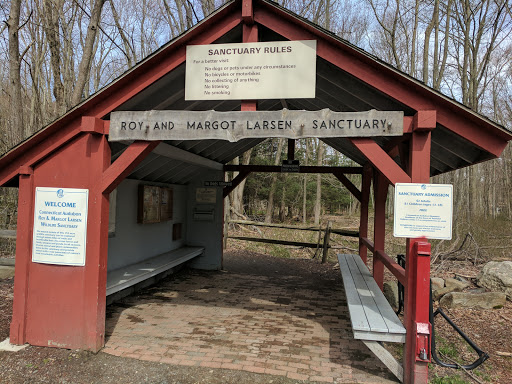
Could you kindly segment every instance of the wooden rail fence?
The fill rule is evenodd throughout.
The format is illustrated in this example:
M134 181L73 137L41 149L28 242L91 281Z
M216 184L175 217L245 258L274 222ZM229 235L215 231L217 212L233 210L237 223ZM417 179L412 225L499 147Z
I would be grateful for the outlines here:
M318 242L316 243L295 241L253 237L239 236L226 236L231 239L281 245L309 248L316 248L315 257L319 249L322 248L322 263L325 263L329 249L333 248L333 249L337 248L330 245L330 237L332 233L349 237L359 237L359 232L357 231L331 227L331 222L329 221L326 227L322 228L318 226L297 226L281 224L267 223L244 220L230 220L229 223L243 225L284 229L288 229L308 231L314 231L319 233ZM324 233L322 245L320 246L322 230Z

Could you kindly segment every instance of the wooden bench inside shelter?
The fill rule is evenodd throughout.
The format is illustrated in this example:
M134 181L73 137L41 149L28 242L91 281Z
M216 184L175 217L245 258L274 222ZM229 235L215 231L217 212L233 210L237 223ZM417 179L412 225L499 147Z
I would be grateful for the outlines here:
M382 346L381 342L392 342L405 343L406 335L406 330L381 291L367 267L359 256L354 254L339 254L338 259L344 285L354 338L362 340L365 345L384 363L399 380L403 382L403 366Z
M186 246L170 251L134 264L129 265L115 270L107 272L107 280L106 295L111 296L126 289L148 280L188 261L200 255L204 252L204 247L199 247Z

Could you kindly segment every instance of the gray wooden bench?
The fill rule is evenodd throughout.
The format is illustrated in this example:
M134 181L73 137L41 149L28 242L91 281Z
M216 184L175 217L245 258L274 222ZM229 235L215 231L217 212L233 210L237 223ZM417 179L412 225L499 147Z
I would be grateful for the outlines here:
M339 254L338 259L344 285L354 338L362 340L367 346L395 375L399 380L403 382L403 368L381 344L381 342L392 342L405 343L406 330L386 299L366 266L359 255L347 254Z
M204 247L192 247L186 246L145 260L139 263L133 264L111 271L107 272L107 281L106 296L111 295L149 279L200 255L204 252Z

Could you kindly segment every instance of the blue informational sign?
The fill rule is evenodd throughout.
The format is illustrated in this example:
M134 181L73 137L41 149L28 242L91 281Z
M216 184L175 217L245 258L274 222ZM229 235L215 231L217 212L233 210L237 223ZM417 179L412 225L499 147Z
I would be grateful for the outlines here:
M436 184L396 183L395 187L394 226L394 236L410 238L424 237L430 239L437 239L450 240L452 236L453 200L453 185Z
M33 232L32 261L39 263L80 266L85 266L86 250L88 201L88 189L54 188L37 187L35 197L34 225Z

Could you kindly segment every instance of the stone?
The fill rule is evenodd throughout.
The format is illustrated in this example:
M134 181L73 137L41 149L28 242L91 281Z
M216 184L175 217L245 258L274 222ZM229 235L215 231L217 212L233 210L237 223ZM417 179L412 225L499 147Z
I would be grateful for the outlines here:
M383 293L390 305L395 308L398 308L398 286L396 282L384 282L383 287Z
M0 266L0 279L8 279L14 277L14 272L15 268L10 266Z
M453 278L447 278L445 281L446 288L447 287L455 287L458 289L454 291L461 291L470 285L470 283L468 282L464 282L460 280Z
M28 345L29 344L21 345L16 345L10 344L10 340L8 337L7 339L0 343L0 351L16 352L21 350L27 347Z
M501 262L491 261L486 264L481 273L477 277L478 284L491 290L505 292L508 299L512 301L512 261L505 261Z
M502 292L471 293L455 292L450 292L443 296L440 301L440 306L444 308L468 308L491 309L501 308L505 305L506 299L506 294Z
M483 288L475 288L467 290L467 293L482 293L486 292L486 289L482 287Z
M437 277L432 277L431 279L431 283L432 291L435 291L439 289L444 288L445 284L445 283L444 279Z
M456 280L466 283L468 286L472 284L467 280L461 276L457 275L455 276L455 280Z
M440 298L449 293L454 292L458 292L462 290L460 287L461 286L454 285L450 285L452 286L447 286L443 288L433 291L432 296L435 301L439 300Z

